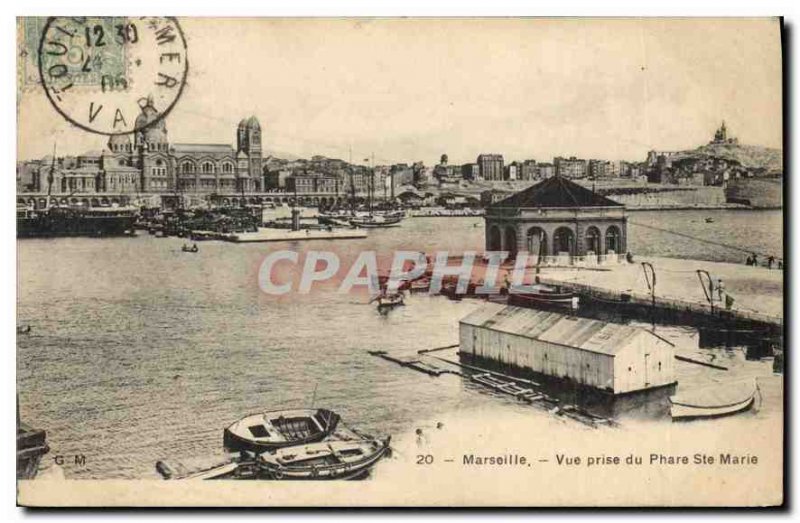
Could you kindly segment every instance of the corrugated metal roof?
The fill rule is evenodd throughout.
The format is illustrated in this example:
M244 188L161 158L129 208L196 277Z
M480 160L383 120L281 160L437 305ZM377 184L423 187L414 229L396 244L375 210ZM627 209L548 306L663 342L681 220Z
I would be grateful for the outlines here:
M561 345L578 348L592 352L606 354L612 356L635 341L637 335L650 333L640 328L597 320L563 315L558 313L505 305L490 302L463 318L460 323ZM658 341L654 335L654 341Z

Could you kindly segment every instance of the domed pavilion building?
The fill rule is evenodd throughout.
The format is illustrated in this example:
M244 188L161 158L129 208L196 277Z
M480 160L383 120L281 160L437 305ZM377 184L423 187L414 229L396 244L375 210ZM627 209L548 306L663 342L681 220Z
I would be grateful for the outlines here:
M563 177L554 176L493 204L487 208L485 216L485 245L487 251L508 251L512 258L523 251L537 257L540 263L572 264L578 262L589 264L617 261L618 256L627 252L627 218L624 205L603 196Z

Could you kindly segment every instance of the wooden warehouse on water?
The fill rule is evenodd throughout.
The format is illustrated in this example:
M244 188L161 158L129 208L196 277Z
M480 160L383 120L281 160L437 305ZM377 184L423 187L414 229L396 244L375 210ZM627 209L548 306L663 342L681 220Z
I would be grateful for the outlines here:
M675 386L674 359L674 346L668 341L642 328L527 308L503 305L489 302L460 320L460 350L463 357L487 361L547 378L566 381L610 395L618 395L666 387Z

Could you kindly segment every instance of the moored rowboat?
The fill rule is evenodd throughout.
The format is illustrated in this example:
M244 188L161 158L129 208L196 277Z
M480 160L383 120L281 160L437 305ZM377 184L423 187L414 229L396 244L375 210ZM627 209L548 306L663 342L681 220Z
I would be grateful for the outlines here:
M561 309L573 309L577 308L578 302L578 298L573 292L561 292L553 287L541 285L537 285L535 292L516 292L512 291L509 295L509 304L526 307L549 307Z
M339 415L327 409L296 409L273 411L249 415L232 424L224 430L223 444L226 448L239 451L246 450L258 453L294 445L300 445L319 441L334 432L340 419Z
M332 480L355 479L364 476L390 449L390 436L382 440L376 439L368 439L349 441L328 441L279 449L260 455L258 461L262 473L274 479L283 480Z
M685 421L697 419L714 418L732 415L748 410L753 406L758 387L754 379L752 382L741 382L725 385L718 385L676 395L670 397L670 411L673 421Z

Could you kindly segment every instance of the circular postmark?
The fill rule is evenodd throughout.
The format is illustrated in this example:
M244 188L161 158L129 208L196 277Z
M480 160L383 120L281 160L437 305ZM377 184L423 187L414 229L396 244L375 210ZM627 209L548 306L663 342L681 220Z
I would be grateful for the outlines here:
M186 82L188 67L186 41L178 21L172 17L53 17L48 20L42 32L38 50L38 66L41 82L47 96L56 110L71 123L89 132L108 135L122 135L136 132L164 118L179 100ZM146 110L150 112L143 118L139 117Z

